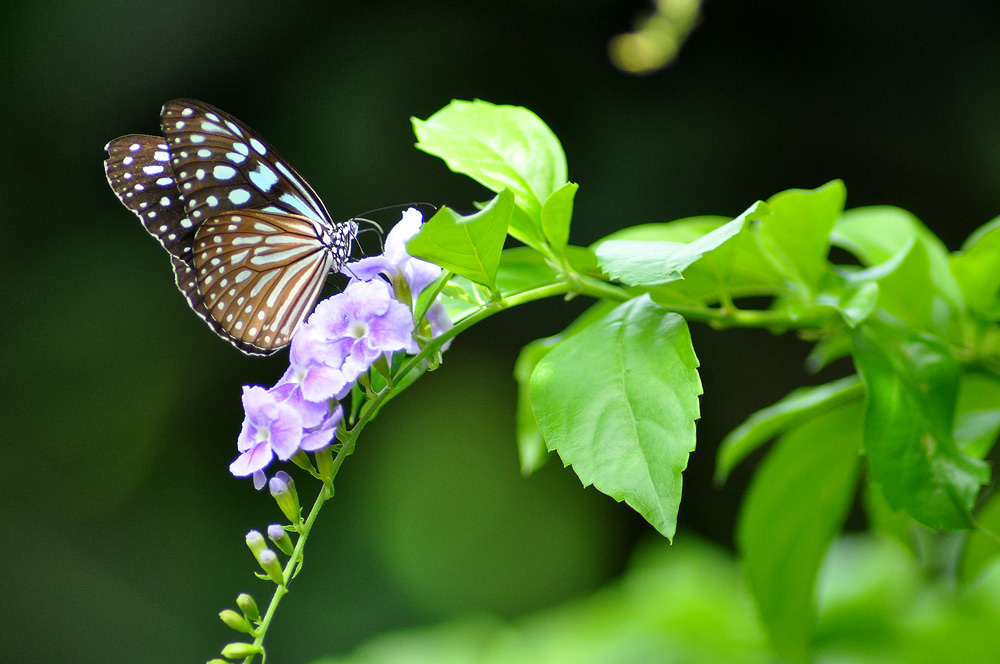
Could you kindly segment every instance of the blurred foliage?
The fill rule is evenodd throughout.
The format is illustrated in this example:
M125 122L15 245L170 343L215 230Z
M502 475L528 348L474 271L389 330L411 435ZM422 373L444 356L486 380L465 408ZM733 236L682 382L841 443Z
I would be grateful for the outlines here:
M540 664L571 661L583 664L620 664L658 662L701 664L761 664L773 661L763 633L753 619L753 604L742 584L739 566L728 554L693 537L678 536L678 544L670 548L660 541L647 540L620 581L589 597L509 622L481 616L380 636L347 656L316 659L315 664L418 664L534 662ZM960 592L944 582L927 583L907 551L891 540L855 536L842 539L833 547L822 572L816 664L934 664L941 661L996 662L995 633L989 628L1000 623L1000 566L994 565L976 583Z

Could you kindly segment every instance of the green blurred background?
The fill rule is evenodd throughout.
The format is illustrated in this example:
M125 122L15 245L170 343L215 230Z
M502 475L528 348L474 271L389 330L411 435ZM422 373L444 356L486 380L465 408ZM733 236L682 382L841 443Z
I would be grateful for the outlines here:
M214 616L244 590L265 597L242 535L280 518L270 498L227 473L241 419L240 385L274 383L287 361L284 354L265 360L244 357L209 332L176 292L166 255L110 193L101 168L103 144L120 134L158 131L158 108L168 99L189 95L220 106L254 127L296 165L339 219L397 202L430 201L469 210L486 192L413 148L409 116L425 118L454 98L524 105L539 114L562 140L579 191L571 241L583 245L624 226L701 214L733 215L780 190L846 180L849 207L888 203L910 209L955 249L972 229L1000 212L1000 6L993 2L758 2L714 0L672 67L645 78L622 74L608 62L607 42L650 6L610 0L320 3L211 2L131 3L98 1L9 3L0 8L0 192L2 203L0 354L2 382L0 489L0 662L205 661L232 635ZM279 661L302 661L351 648L377 632L477 613L511 617L585 595L618 577L635 544L657 537L634 513L581 483L555 459L529 480L519 475L513 437L513 363L521 344L559 331L586 303L533 305L495 317L457 340L441 367L385 410L341 471L336 499L324 510L301 574L268 639ZM818 377L803 374L804 344L762 333L693 329L705 386L698 447L686 476L680 538L694 533L728 547L746 470L721 491L710 484L715 448L728 429L803 382L819 382L847 369L841 365ZM395 212L376 217L390 227Z

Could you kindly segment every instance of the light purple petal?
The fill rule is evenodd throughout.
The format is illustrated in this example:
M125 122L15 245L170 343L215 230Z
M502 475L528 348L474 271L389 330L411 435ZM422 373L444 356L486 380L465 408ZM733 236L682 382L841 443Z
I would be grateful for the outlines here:
M290 405L283 403L278 406L279 410L278 416L270 425L270 446L280 460L287 460L297 451L302 435L302 419L299 413Z
M410 258L402 267L403 275L409 285L414 304L422 291L439 277L442 271L440 266L415 258Z
M410 257L406 251L406 243L418 233L422 225L422 214L414 208L410 208L404 211L401 218L386 236L384 256L395 265L399 266L401 262Z
M239 455L237 459L230 464L230 472L235 476L246 476L263 469L270 463L273 455L270 446L266 443L262 443Z
M342 272L349 275L354 279L361 281L369 281L375 279L381 273L389 274L394 270L394 266L385 256L380 254L375 256L363 258L349 264L343 268Z
M382 316L372 321L369 333L369 346L379 351L389 351L402 349L406 346L411 337L414 327L412 315L407 307L397 302L393 302L388 311Z
M320 402L335 397L347 385L357 377L348 379L342 370L325 366L316 366L308 371L301 383L301 392L304 399L313 402Z
M327 447L333 439L335 433L335 429L323 429L316 432L304 436L300 446L302 450L309 452L315 451Z
M436 338L453 327L453 323L448 315L446 308L441 302L436 300L429 308L425 316L431 327L432 337ZM450 341L441 348L445 350Z

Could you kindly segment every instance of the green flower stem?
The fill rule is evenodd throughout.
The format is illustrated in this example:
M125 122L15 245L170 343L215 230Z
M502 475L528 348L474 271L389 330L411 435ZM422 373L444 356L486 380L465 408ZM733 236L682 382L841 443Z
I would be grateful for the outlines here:
M256 637L253 644L260 647L263 653L263 642L272 619L281 600L288 591L288 585L302 564L304 550L307 539L322 507L334 495L327 484L323 484L317 497L301 529L293 551L283 569L284 584L275 586L274 593L259 626L255 629ZM335 477L344 460L353 450L353 444L349 448L345 443L333 461L331 479ZM244 659L244 664L250 664L255 656L249 656Z

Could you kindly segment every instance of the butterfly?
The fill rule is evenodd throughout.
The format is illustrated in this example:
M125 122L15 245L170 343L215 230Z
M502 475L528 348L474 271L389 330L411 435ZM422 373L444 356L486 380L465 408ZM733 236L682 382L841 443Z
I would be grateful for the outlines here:
M287 345L313 307L329 273L342 269L357 233L356 221L334 222L316 193L270 145L241 121L212 105L191 99L168 101L161 110L162 137L134 134L114 139L105 146L108 156L104 163L107 180L119 200L139 218L145 228L169 253L177 286L193 310L214 332L248 355L268 355Z

